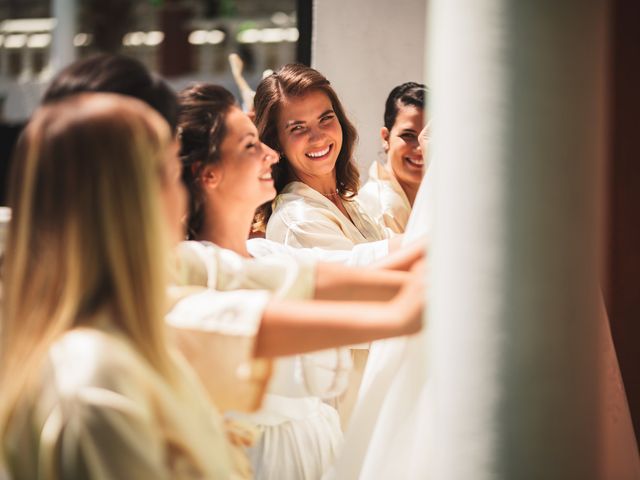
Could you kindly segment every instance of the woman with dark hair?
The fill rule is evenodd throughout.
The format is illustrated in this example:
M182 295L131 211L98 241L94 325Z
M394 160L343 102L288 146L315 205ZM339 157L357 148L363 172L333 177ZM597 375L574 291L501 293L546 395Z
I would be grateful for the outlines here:
M134 97L146 103L159 113L168 123L173 134L175 133L177 118L177 104L175 94L165 80L149 71L140 61L123 55L103 54L97 54L75 62L70 65L56 75L43 95L42 103L44 104L67 97L75 93L90 92L101 92L116 93Z
M246 240L256 207L273 198L275 193L271 170L278 158L274 151L259 141L255 125L238 107L232 95L225 88L199 83L180 92L179 130L184 178L190 193L189 235L197 241L182 242L182 250L202 259L203 265L215 258L218 266L234 252L247 259L242 264L236 261L242 270L240 281L251 278L253 284L272 290L281 283L278 272L282 272L285 265L291 271L309 264L311 259L328 259L344 262L352 253L288 247L263 239ZM345 388L351 360L346 349L335 349L276 360L275 377L268 390L263 409L250 419L262 430L261 440L250 452L257 479L299 478L304 479L320 478L332 461L341 443L342 435L337 411L318 399L337 395ZM389 295L402 272L386 272L370 269L353 269L321 262L313 264L315 288L307 287L308 279L299 276L286 293L278 286L279 294L288 297L359 301L381 299ZM219 277L219 272L211 267L211 278ZM256 255L255 242L259 242L261 252ZM262 250L278 254L264 256ZM252 255L262 258L249 260Z
M385 164L374 162L369 172L369 180L359 192L359 199L362 206L379 224L399 234L404 232L416 195L426 169L424 162L426 155L420 144L420 134L423 127L427 89L424 85L413 82L407 82L393 88L385 102L384 125L381 130L382 146L386 156Z
M267 145L279 152L280 160L273 173L278 195L274 201L263 206L258 210L256 227L266 229L266 238L296 247L319 247L329 249L348 249L357 244L384 239L388 235L361 208L355 200L359 186L359 174L353 159L353 153L358 134L349 120L337 95L326 78L316 70L302 65L289 64L264 79L258 87L254 101L256 123L260 136Z

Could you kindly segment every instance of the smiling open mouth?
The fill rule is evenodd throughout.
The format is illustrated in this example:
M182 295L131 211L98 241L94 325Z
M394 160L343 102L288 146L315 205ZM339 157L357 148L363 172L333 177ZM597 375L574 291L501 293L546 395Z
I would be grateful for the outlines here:
M404 157L404 160L410 165L416 168L422 168L424 164L424 161L422 157L418 158Z
M271 172L267 172L258 177L260 181L272 181L273 179Z
M333 144L330 144L330 145L320 150L313 151L311 152L305 153L305 156L314 160L322 159L324 158L329 154L333 147Z

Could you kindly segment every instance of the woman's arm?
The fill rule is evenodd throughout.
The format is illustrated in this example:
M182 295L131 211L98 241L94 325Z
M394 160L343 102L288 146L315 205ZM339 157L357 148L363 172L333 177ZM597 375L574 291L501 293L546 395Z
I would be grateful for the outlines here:
M366 342L391 337L413 334L420 330L425 297L424 272L420 271L412 274L410 281L405 282L398 294L389 302L363 302L303 301L297 302L272 300L267 306L264 312L256 340L255 355L259 357L268 357L293 354Z
M316 268L316 274L314 299L323 300L370 301L386 301L392 299L399 291L405 282L411 278L410 274L406 272L366 268L348 267L339 264L325 263L317 263Z
M413 241L383 258L370 265L370 267L380 269L407 271L411 269L413 265L425 258L427 247L425 246L426 242L426 238L420 238L420 239Z

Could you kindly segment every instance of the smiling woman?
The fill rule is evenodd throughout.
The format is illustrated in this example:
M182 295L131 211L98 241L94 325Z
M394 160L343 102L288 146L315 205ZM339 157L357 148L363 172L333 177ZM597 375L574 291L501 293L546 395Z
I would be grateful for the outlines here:
M358 134L345 114L343 106L328 80L318 71L302 65L286 65L262 81L257 89L255 99L255 118L261 140L280 153L281 160L273 172L278 195L272 203L267 203L258 209L254 228L264 229L267 239L292 247L319 248L330 250L349 250L360 244L366 244L387 238L390 233L367 215L356 199L359 182L359 175L352 156ZM368 352L368 346L359 346L351 350L354 364L347 391L334 404L340 413L342 424L346 425L357 395ZM398 236L389 245L391 252L401 242Z
M290 246L301 247L319 247L327 249L351 249L354 245L384 239L387 233L365 214L355 198L359 185L359 175L352 156L357 136L355 129L347 117L337 95L326 78L316 70L300 65L285 65L279 71L264 79L257 88L255 100L256 122L262 140L280 153L281 161L274 170L275 185L278 195L273 203L267 203L259 209L256 218L256 227L265 231L267 238Z
M369 180L358 194L364 209L381 225L397 233L403 233L407 224L416 195L426 169L424 162L426 153L418 140L423 130L427 92L425 85L412 82L406 82L394 88L389 94L385 104L384 125L381 129L382 146L387 158L384 165L374 161L369 173Z

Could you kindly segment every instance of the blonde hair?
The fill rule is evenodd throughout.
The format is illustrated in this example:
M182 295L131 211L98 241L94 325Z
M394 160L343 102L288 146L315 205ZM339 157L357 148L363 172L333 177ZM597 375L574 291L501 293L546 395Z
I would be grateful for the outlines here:
M167 227L159 200L161 184L166 181L165 160L170 137L169 128L159 115L140 101L112 94L82 94L40 108L33 116L17 145L9 197L13 220L9 228L3 268L4 299L0 345L0 433L4 438L8 422L21 396L40 372L51 344L68 330L92 324L99 316L108 316L111 325L127 336L140 353L162 374L172 376L171 364L166 346L163 318L166 273Z

